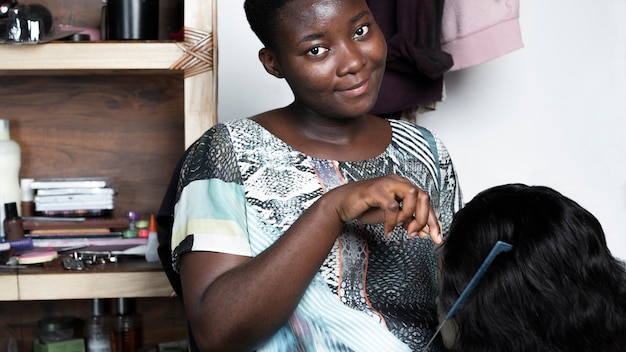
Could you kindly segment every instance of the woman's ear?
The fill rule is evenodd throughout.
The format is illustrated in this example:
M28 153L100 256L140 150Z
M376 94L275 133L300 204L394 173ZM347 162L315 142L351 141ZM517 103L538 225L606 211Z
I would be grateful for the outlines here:
M258 56L266 71L270 74L278 78L284 78L281 73L279 66L274 53L266 48L262 48L259 52Z

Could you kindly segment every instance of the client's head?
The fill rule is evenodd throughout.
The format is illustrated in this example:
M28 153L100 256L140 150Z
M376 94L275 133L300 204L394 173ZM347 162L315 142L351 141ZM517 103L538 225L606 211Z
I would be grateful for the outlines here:
M480 193L455 215L450 231L442 250L440 309L445 313L450 309L490 251L497 240L513 244L513 250L497 256L483 277L453 319L457 326L456 347L464 351L626 351L626 271L623 263L612 256L607 246L601 225L595 217L574 201L547 187L510 184L491 188Z

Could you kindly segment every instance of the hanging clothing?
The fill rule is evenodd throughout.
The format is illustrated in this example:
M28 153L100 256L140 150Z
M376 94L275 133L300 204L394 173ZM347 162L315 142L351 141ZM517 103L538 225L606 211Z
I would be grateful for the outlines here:
M386 71L381 86L379 98L371 113L387 117L400 116L403 110L423 104L429 104L442 100L443 92L443 75L453 64L451 55L441 50L441 24L444 7L444 0L417 1L413 0L367 0L370 9L387 42L388 50Z
M451 54L455 64L450 69L450 71L457 70L473 66L493 59L523 47L519 22L519 0L449 0L445 2L442 21L442 49Z

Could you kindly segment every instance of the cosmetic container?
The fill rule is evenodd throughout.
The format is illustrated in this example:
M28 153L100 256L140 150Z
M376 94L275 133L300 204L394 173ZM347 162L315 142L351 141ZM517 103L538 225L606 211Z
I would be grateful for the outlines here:
M151 262L155 262L159 260L158 251L159 242L158 237L156 223L154 214L151 214L149 227L148 232L148 240L146 252L145 257L146 261Z
M111 344L113 352L135 352L141 345L141 323L140 316L136 314L133 308L133 301L127 298L118 298L117 300L118 308L117 315L114 320L112 334Z
M3 227L6 241L13 241L20 240L24 238L24 233L23 222L22 218L18 214L17 205L14 201L10 203L4 203L4 209L5 217L3 221Z
M105 309L105 301L102 299L94 298L92 302L92 314L86 323L86 328L87 352L111 352L111 320Z
M10 139L9 120L0 118L0 204L15 202L19 209L21 197L19 174L21 164L21 150L18 143ZM0 223L2 223L5 217L3 209L0 209ZM0 241L3 241L5 236L4 230L0 227Z

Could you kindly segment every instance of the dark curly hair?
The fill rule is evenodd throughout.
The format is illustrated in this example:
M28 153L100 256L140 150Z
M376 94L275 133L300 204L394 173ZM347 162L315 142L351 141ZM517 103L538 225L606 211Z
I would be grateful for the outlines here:
M244 8L248 22L252 30L267 49L276 49L277 45L276 40L277 35L276 30L276 24L280 18L280 10L287 4L294 0L246 0L244 3Z
M613 257L607 247L604 233L597 219L577 203L548 187L511 184L491 188L480 193L455 215L449 234L442 248L441 291L439 300L442 310L447 313L498 239L514 245L512 251L497 256L483 278L468 297L462 308L453 318L458 328L457 347L464 351L626 351L626 270L623 262Z

